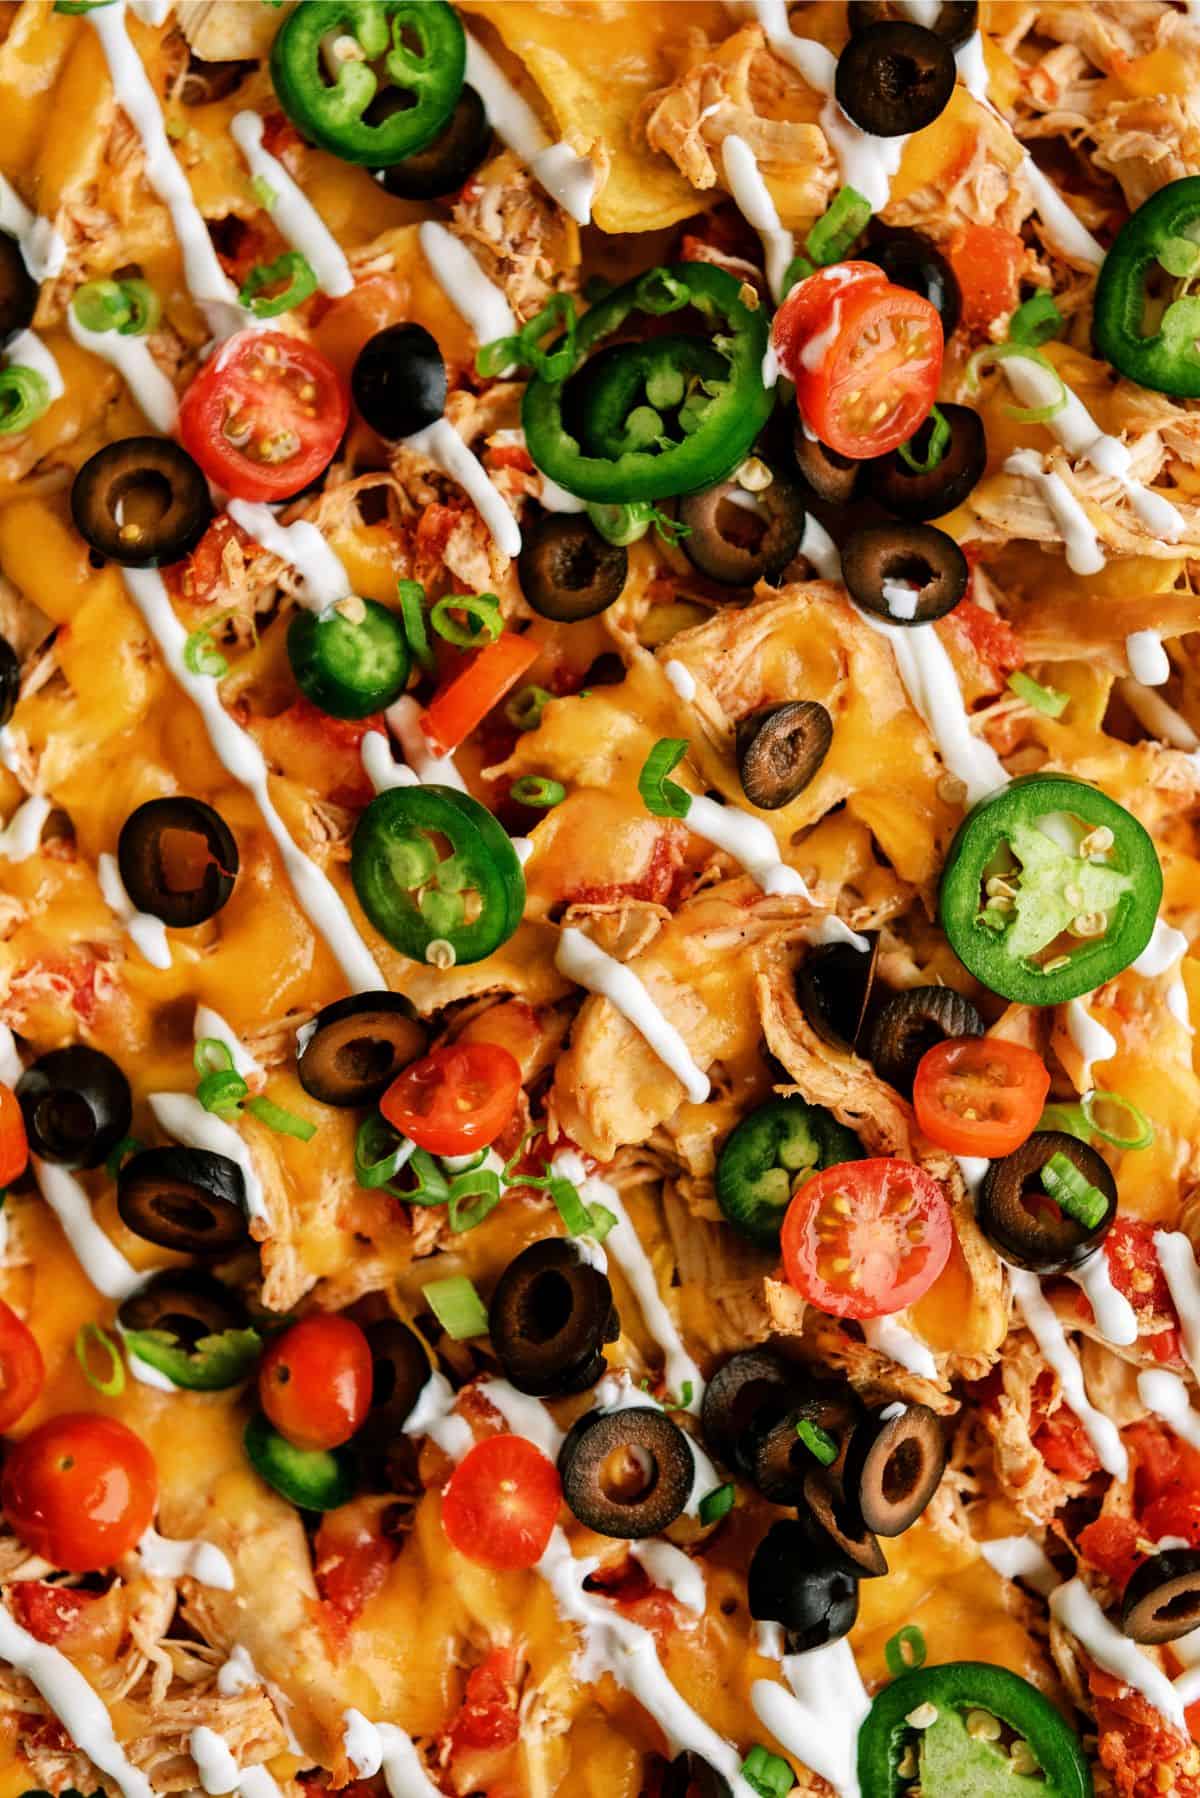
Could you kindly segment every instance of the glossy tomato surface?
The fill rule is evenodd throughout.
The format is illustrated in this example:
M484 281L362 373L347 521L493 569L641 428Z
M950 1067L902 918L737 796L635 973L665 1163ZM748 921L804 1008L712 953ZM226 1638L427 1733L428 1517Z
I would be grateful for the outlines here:
M434 1154L460 1154L487 1147L496 1140L513 1115L521 1085L520 1065L508 1049L492 1043L462 1043L436 1049L403 1071L384 1096L379 1107L388 1122L422 1148Z
M56 1568L77 1573L105 1570L131 1551L155 1519L158 1489L157 1470L152 1454L140 1437L118 1420L89 1413L65 1413L48 1420L15 1445L6 1459L0 1490L4 1511L20 1540Z
M237 499L273 502L289 497L316 479L329 464L344 432L349 414L349 388L330 362L313 347L280 332L244 330L229 339L203 366L184 395L179 414L179 438L209 479Z
M1050 1074L1039 1055L1022 1045L983 1036L943 1041L926 1052L918 1066L914 1084L914 1105L919 1126L932 1141L958 1155L1004 1157L1018 1148L1036 1128L1050 1087Z
M533 1567L547 1548L561 1502L561 1485L556 1466L532 1443L517 1435L500 1434L478 1443L457 1466L443 1497L442 1520L446 1536L459 1552L482 1566L500 1570Z
M44 1382L44 1362L38 1343L25 1323L8 1304L0 1299L0 1431L6 1431L28 1410L40 1393Z
M330 1450L348 1441L360 1427L370 1406L373 1375L372 1358L365 1332L349 1318L330 1314L304 1318L274 1338L262 1359L258 1377L260 1403L271 1423L292 1445L305 1450Z
M829 1315L864 1319L890 1314L918 1301L941 1272L950 1252L952 1229L949 1208L940 1186L922 1168L903 1160L874 1158L838 1164L815 1174L801 1186L789 1205L782 1228L781 1244L787 1281L811 1303Z

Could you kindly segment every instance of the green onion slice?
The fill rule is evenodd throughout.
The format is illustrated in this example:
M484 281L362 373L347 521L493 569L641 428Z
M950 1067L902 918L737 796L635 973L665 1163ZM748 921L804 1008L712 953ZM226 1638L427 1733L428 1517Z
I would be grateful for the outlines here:
M566 797L566 788L558 780L537 776L522 776L513 782L510 792L512 798L522 805L538 809L548 809L561 803Z
M292 1137L305 1142L311 1141L317 1132L317 1125L310 1120L303 1118L263 1096L257 1096L246 1100L245 1110L274 1132Z
M1121 1095L1094 1089L1083 1096L1079 1109L1092 1133L1111 1145L1123 1150L1134 1151L1149 1147L1155 1139L1154 1127L1139 1108ZM1118 1134L1111 1128L1106 1128L1097 1120L1096 1109L1098 1105L1114 1108L1127 1114L1130 1127Z
M26 430L47 411L51 402L49 384L40 372L21 364L10 364L0 372L0 434L15 434Z
M918 457L913 447L918 432L910 439L899 446L898 453L904 464L915 473L930 473L942 462L950 444L952 433L948 422L939 407L935 403L929 415L933 422L933 427L924 457Z
M1070 1216L1089 1229L1097 1227L1107 1212L1108 1202L1104 1194L1085 1177L1065 1153L1059 1152L1049 1158L1040 1171L1041 1184L1045 1192Z
M145 280L135 279L120 282L110 279L98 279L84 284L75 291L71 302L76 318L86 330L98 333L113 331L126 336L145 335L156 326L161 316L161 303L153 288Z
M811 1419L803 1418L796 1424L796 1434L800 1440L821 1465L830 1466L837 1460L838 1446L832 1435Z
M1053 298L1048 292L1043 291L1036 294L1017 308L1010 317L1008 335L1010 342L1024 346L1037 347L1057 336L1063 328L1065 322Z
M211 1037L197 1039L193 1051L193 1065L196 1072L201 1075L232 1070L234 1066L233 1054L226 1042L219 1038Z
M430 623L434 631L446 641L459 648L470 649L495 641L503 632L503 619L498 600L494 594L475 595L455 594L438 599L430 613ZM455 613L464 614L467 622L460 622Z
M403 629L411 654L425 671L432 672L436 669L436 659L429 640L424 609L424 586L416 580L400 579L398 583L398 595Z
M463 1233L476 1227L499 1205L501 1198L501 1182L497 1173L487 1168L464 1171L451 1181L448 1202L448 1221L452 1233Z
M238 1114L249 1090L246 1081L232 1069L215 1071L204 1075L198 1083L196 1090L197 1098L204 1109L217 1115L230 1116Z
M531 684L518 689L505 703L504 710L506 720L522 733L539 727L545 706L555 695L539 685Z
M649 754L639 776L638 790L647 808L654 816L686 819L691 807L692 797L683 787L667 778L687 753L689 746L688 739L660 739Z
M742 1777L762 1798L785 1798L795 1784L795 1775L790 1762L772 1753L760 1744L755 1744L749 1752L740 1769Z
M225 621L236 614L238 608L228 608L210 619L189 634L185 643L183 657L185 666L190 673L220 679L229 672L228 660L212 641L212 633Z
M285 252L268 264L257 264L251 268L238 294L238 303L260 318L274 318L296 308L312 296L318 285L315 273L307 258L299 251L292 249Z
M75 1338L74 1347L76 1358L89 1385L106 1397L117 1398L124 1392L126 1381L126 1370L117 1344L100 1325L94 1322L87 1322L80 1326ZM107 1373L98 1372L94 1364L97 1356L106 1357Z
M922 1631L916 1625L906 1625L894 1634L885 1645L885 1658L890 1673L896 1677L924 1666L928 1649Z
M354 1150L354 1171L358 1184L369 1189L386 1187L414 1153L415 1146L409 1139L399 1134L376 1112L368 1115L360 1125L356 1134Z
M1009 675L1007 685L1012 692L1039 713L1054 718L1060 717L1070 702L1070 695L1052 687L1044 686L1022 671L1018 670Z
M455 1276L427 1283L423 1289L424 1297L443 1328L453 1340L464 1341L487 1334L488 1314L479 1293L470 1279L464 1276Z
M736 1499L736 1487L731 1481L712 1489L701 1498L698 1509L701 1524L710 1525L719 1521L732 1510Z
M850 185L841 189L826 212L812 227L805 238L805 250L814 265L823 266L842 260L855 240L860 236L872 217L872 207L865 197Z
M979 394L982 375L998 363L1015 356L1036 362L1052 376L1057 386L1056 399L1043 406L1023 407L1006 404L1002 408L1012 419L1026 423L1043 423L1057 416L1067 408L1070 396L1064 382L1053 364L1037 349L1014 342L984 345L972 355L966 366L966 380L969 391L974 395Z

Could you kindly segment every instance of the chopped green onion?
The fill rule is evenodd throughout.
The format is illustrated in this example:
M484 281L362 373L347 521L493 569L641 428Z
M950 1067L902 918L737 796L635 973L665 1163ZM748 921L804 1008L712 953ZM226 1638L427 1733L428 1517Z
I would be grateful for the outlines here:
M453 1340L463 1341L487 1334L489 1315L472 1281L464 1276L455 1276L428 1283L423 1289L424 1295L438 1321Z
M244 1109L272 1131L306 1142L310 1142L317 1132L317 1125L310 1120L303 1118L263 1096L257 1096L247 1100Z
M104 1329L97 1323L89 1322L81 1325L76 1335L74 1346L76 1358L88 1383L105 1397L116 1398L123 1393L126 1383L126 1370L117 1345ZM107 1357L108 1371L104 1376L96 1372L92 1362L97 1353Z
M1080 1108L1090 1130L1104 1141L1122 1150L1133 1151L1149 1147L1155 1139L1154 1127L1139 1108L1123 1096L1094 1089L1083 1096ZM1119 1135L1101 1125L1094 1114L1098 1103L1117 1108L1128 1114L1133 1130Z
M799 1439L822 1466L831 1466L836 1461L838 1453L838 1444L832 1435L811 1419L803 1418L796 1424L796 1433Z
M249 182L250 191L258 203L264 210L271 211L277 202L279 197L278 192L263 175L256 175Z
M354 1144L354 1171L358 1184L369 1189L386 1187L414 1153L414 1146L407 1138L398 1134L377 1111L368 1115L359 1126Z
M1008 676L1007 685L1011 691L1038 712L1052 718L1060 717L1070 702L1070 695L1052 687L1044 686L1022 671L1018 670Z
M933 427L923 460L918 458L913 447L917 437L924 428L924 421L912 438L899 446L898 454L905 465L915 473L930 473L942 462L950 444L952 433L948 422L939 407L935 403L929 416L933 423Z
M853 243L864 231L872 216L872 207L865 197L850 185L841 189L824 215L812 227L805 238L805 248L811 261L818 266L828 265L843 259Z
M587 505L587 516L595 528L605 540L617 546L627 546L641 539L650 528L655 509L649 501L634 501L623 504L613 503L609 504L595 503Z
M92 11L115 3L115 0L56 0L53 9L56 13L71 16L85 15Z
M119 282L111 279L99 279L84 284L75 291L71 303L79 323L87 330L99 333L114 331L127 336L144 335L154 328L161 315L161 304L153 288L144 280L134 279Z
M639 776L638 790L647 808L654 816L686 819L691 807L692 797L682 786L666 778L686 755L689 745L688 739L660 739L649 754Z
M233 1054L226 1042L219 1038L206 1037L196 1040L193 1051L193 1065L196 1072L202 1075L218 1072L225 1072L234 1068Z
M545 705L555 696L546 689L537 685L531 684L519 689L505 702L504 711L507 721L521 732L536 729L540 724Z
M686 1380L681 1383L679 1399L675 1399L668 1390L660 1402L662 1410L670 1410L686 1411L691 1405L694 1395L694 1386L692 1380ZM651 1383L648 1377L639 1382L642 1390L651 1393Z
M1016 356L1036 362L1053 376L1058 390L1055 399L1047 405L1034 407L1021 407L1007 404L1002 408L1009 417L1023 423L1044 423L1062 413L1069 405L1069 395L1065 384L1053 365L1038 349L1015 343L986 344L971 356L966 366L966 382L969 391L974 395L980 391L981 377L995 363Z
M560 1177L551 1177L549 1181L549 1193L570 1236L586 1235L590 1227L590 1218L588 1209L577 1189L571 1181Z
M494 594L477 595L457 594L444 597L435 603L430 614L430 622L434 631L446 641L459 648L476 648L496 640L503 632L503 619L498 600ZM463 613L469 622L460 624L454 613Z
M601 1203L595 1203L589 1207L589 1228L586 1234L597 1243L603 1243L618 1221L616 1214L609 1208Z
M790 1762L772 1753L761 1744L754 1744L739 1771L745 1780L762 1798L785 1798L797 1781Z
M250 269L238 295L239 304L247 308L258 318L273 318L294 309L308 300L317 289L317 277L307 258L299 251L292 249L285 252L268 264L257 264Z
M927 1656L927 1646L922 1632L917 1626L909 1625L903 1627L890 1638L885 1646L885 1657L889 1672L895 1677L923 1667Z
M491 341L478 349L475 360L476 372L484 378L494 378L521 367L522 346L520 338L514 334Z
M1080 1105L1052 1103L1044 1108L1037 1126L1037 1131L1056 1131L1073 1136L1084 1143L1090 1143L1092 1133Z
M815 271L814 265L808 257L800 255L793 258L785 270L781 289L785 298L792 287L811 276Z
M204 1075L198 1083L196 1090L196 1097L205 1110L217 1115L237 1115L248 1093L247 1083L242 1076L230 1069L215 1071Z
M1186 279L1195 274L1200 263L1200 244L1190 238L1182 236L1173 236L1166 239L1157 252L1157 260L1164 270L1175 278Z
M1024 346L1037 347L1057 336L1062 329L1065 322L1049 292L1041 291L1016 308L1009 321L1008 338L1010 342Z
M140 1150L142 1145L138 1138L130 1135L122 1138L111 1151L105 1162L105 1169L110 1179L116 1179L121 1167L126 1159Z
M698 1513L701 1524L710 1525L719 1521L731 1511L735 1503L736 1495L736 1487L732 1482L728 1482L713 1489L704 1495L699 1502Z
M1045 1192L1065 1213L1091 1230L1101 1223L1108 1209L1108 1201L1104 1194L1084 1176L1064 1152L1056 1152L1040 1170L1041 1183Z
M510 790L511 797L522 805L537 809L547 809L562 803L566 796L566 788L558 780L537 776L523 776L514 781Z
M184 664L190 673L208 676L219 679L228 673L229 665L227 659L211 640L212 634L217 627L236 614L237 608L228 608L213 617L189 634L185 643L183 655Z
M436 667L436 659L429 642L424 609L424 586L415 580L400 579L397 584L403 630L411 653L424 670L432 673Z
M450 1230L455 1233L463 1233L476 1227L499 1205L501 1198L501 1184L499 1176L492 1170L482 1167L476 1169L463 1171L452 1180L449 1191L448 1216Z
M0 434L14 434L26 430L44 414L51 403L49 384L40 372L21 364L10 364L0 372Z

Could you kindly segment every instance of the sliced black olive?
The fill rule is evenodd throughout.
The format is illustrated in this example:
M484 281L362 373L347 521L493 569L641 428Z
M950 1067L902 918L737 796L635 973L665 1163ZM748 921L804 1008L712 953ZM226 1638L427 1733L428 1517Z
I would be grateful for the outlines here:
M929 28L954 50L970 39L976 27L978 12L977 0L944 0ZM908 17L899 0L851 0L848 10L851 33L857 33L869 25Z
M928 471L913 470L896 450L866 465L869 489L880 504L905 520L922 521L948 514L969 495L983 475L986 466L987 448L982 416L972 408L947 402L937 407L951 430L950 442L938 464ZM912 452L917 462L926 458L934 427L932 413L912 438Z
M77 472L71 492L71 510L76 527L95 552L126 567L154 568L180 560L194 548L211 521L212 509L207 482L198 465L182 447L166 438L139 435L114 442L92 455Z
M611 1412L591 1411L578 1420L567 1435L557 1460L565 1502L578 1520L597 1533L620 1539L642 1538L660 1533L685 1510L694 1480L694 1461L687 1437L666 1414L656 1409L641 1406Z
M426 1052L429 1032L419 1020L412 1005L403 995L384 990L359 993L325 1007L302 1034L303 1043L298 1052L297 1075L304 1090L320 1103L338 1107L360 1107L376 1103L398 1073Z
M746 1437L747 1446L742 1457L748 1476L765 1499L777 1504L798 1505L804 1502L805 1483L820 1463L800 1430L810 1425L831 1441L837 1456L827 1467L831 1476L838 1479L851 1437L863 1408L848 1384L829 1381L814 1382L782 1415L752 1423Z
M725 1778L707 1761L695 1751L681 1751L667 1767L661 1786L660 1798L729 1798L730 1788Z
M985 1023L972 1003L951 987L931 985L904 990L890 997L875 1020L869 1037L868 1055L880 1077L905 1095L910 1095L917 1067L925 1053L939 1042L952 1038L983 1035Z
M1200 1550L1189 1548L1163 1550L1142 1563L1129 1580L1122 1600L1122 1627L1126 1636L1140 1644L1160 1644L1173 1641L1200 1626Z
M456 192L485 157L491 138L491 127L482 98L473 86L464 83L449 121L425 148L380 171L378 177L385 189L397 197L419 200L437 198Z
M132 1114L131 1092L125 1075L109 1056L82 1043L45 1054L23 1071L16 1088L31 1152L43 1160L71 1167L94 1167L103 1162L111 1151L129 1132Z
M798 551L805 524L805 512L798 489L778 473L767 487L751 493L731 479L681 498L677 516L688 532L679 540L688 558L703 574L724 585L747 586L777 576Z
M435 338L423 327L412 322L390 326L372 336L359 352L350 377L353 401L364 421L382 437L394 440L412 436L443 417L448 386L445 363Z
M762 809L777 809L791 802L806 788L821 767L832 743L833 721L827 709L818 701L792 701L762 708L739 719L736 729L736 751L743 790L751 803Z
M779 1622L789 1634L789 1650L803 1653L838 1640L848 1634L858 1616L858 1580L830 1561L821 1544L797 1521L785 1520L774 1523L755 1549L748 1571L747 1585L749 1612L756 1620Z
M928 238L913 229L888 227L875 223L865 248L855 254L882 267L893 283L916 292L933 304L941 319L944 338L950 339L961 317L961 290L951 264Z
M819 1036L832 1046L846 1052L854 1048L862 1030L873 985L878 954L878 936L869 934L869 948L863 952L850 943L835 943L819 947L810 952L796 975L797 994L807 1020Z
M429 1355L420 1337L410 1327L395 1317L384 1317L364 1327L372 1358L373 1378L369 1413L352 1441L361 1477L373 1487L384 1491L407 1485L412 1471L411 1460L412 1439L404 1435L404 1427L432 1373Z
M38 284L29 273L16 238L4 232L0 232L0 342L31 325L36 308L39 290Z
M952 537L930 525L899 523L865 527L851 533L841 547L842 575L851 596L862 608L896 625L911 626L942 618L958 604L966 590L969 572L965 556Z
M868 25L852 37L839 57L835 75L835 94L839 105L855 124L872 135L886 137L910 134L931 124L943 112L955 88L956 70L953 54L944 40L923 27L905 20Z
M850 1439L843 1476L844 1485L867 1526L881 1537L894 1538L910 1527L925 1510L939 1484L948 1457L944 1430L939 1416L922 1404L890 1405L872 1411L858 1423Z
M130 1332L163 1331L172 1334L186 1351L192 1351L203 1339L247 1326L248 1318L244 1305L231 1290L206 1274L186 1269L170 1269L155 1275L120 1305L117 1316L122 1328Z
M0 728L11 721L19 695L20 677L20 663L15 651L8 639L0 635Z
M206 922L224 906L232 894L239 866L238 847L230 829L213 807L193 797L164 797L142 804L126 819L118 838L117 857L121 879L135 907L178 929Z
M1071 1135L1055 1131L1036 1131L1016 1152L991 1163L979 1190L976 1207L979 1226L1004 1257L1016 1265L1041 1275L1078 1267L1105 1237L1117 1210L1117 1186L1110 1169L1098 1153ZM1105 1213L1098 1223L1091 1226L1068 1214L1051 1200L1039 1178L1042 1168L1059 1153L1068 1159L1088 1183L1096 1188L1107 1201Z
M244 1177L238 1164L216 1152L172 1146L142 1150L125 1162L118 1175L117 1210L128 1228L143 1239L178 1252L220 1258L241 1247L248 1237Z
M545 514L524 531L518 566L519 584L530 607L541 616L559 622L574 622L602 613L619 598L625 584L628 568L627 549L608 542L582 514Z
M701 1429L711 1452L728 1465L736 1465L739 1448L746 1440L757 1419L778 1417L789 1405L796 1388L796 1372L767 1349L753 1349L737 1352L716 1371L704 1390L701 1411Z
M887 1562L876 1536L830 1470L815 1470L807 1475L804 1485L801 1521L814 1535L831 1564L857 1579L881 1576L887 1572Z
M830 504L839 505L847 503L853 496L864 465L861 460L850 460L807 434L799 420L795 428L793 447L794 457L800 474L807 485L818 498Z
M496 1286L489 1313L489 1335L506 1379L520 1391L536 1396L579 1392L588 1388L607 1370L602 1345L617 1338L620 1328L607 1275L583 1259L572 1241L549 1237L528 1246L509 1263Z
M206 105L229 97L259 65L255 60L243 59L208 61L191 52L179 91L179 98L182 104L190 108Z

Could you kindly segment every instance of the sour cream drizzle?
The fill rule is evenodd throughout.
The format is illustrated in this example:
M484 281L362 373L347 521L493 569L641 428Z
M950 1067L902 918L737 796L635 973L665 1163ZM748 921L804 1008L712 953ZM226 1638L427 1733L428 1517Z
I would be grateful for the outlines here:
M41 1195L55 1215L83 1271L93 1286L105 1297L120 1303L141 1286L147 1276L139 1272L110 1240L95 1220L91 1198L77 1178L65 1168L33 1157L31 1163Z
M342 297L353 291L354 282L347 258L314 206L281 161L263 147L264 121L258 113L248 109L237 112L230 122L230 133L245 158L252 175L265 181L275 194L270 210L272 222L287 242L307 259L321 289L331 297Z
M776 839L768 826L733 803L719 804L704 795L693 795L685 821L687 828L733 857L767 894L812 897L799 873L781 860Z
M1068 1033L1083 1062L1080 1079L1080 1090L1086 1092L1093 1087L1093 1067L1095 1063L1112 1059L1118 1053L1118 1043L1109 1031L1095 1019L1087 1008L1086 995L1067 1002L1066 1019Z
M241 1770L226 1741L215 1731L205 1726L199 1726L190 1731L189 1750L196 1765L201 1786L207 1794L238 1792L244 1798L278 1798L280 1788L266 1767L260 1765Z
M223 1155L237 1164L243 1174L246 1208L249 1219L270 1225L270 1219L261 1182L248 1147L236 1130L223 1119L205 1109L193 1095L184 1093L161 1092L148 1095L150 1108L161 1128L185 1146Z
M751 1688L751 1704L766 1729L791 1753L830 1783L840 1798L859 1798L860 1789L857 1774L857 1736L871 1704L846 1638L800 1655L783 1655L780 1665L790 1691L774 1681L757 1680Z
M343 1713L345 1752L359 1779L369 1779L382 1771L391 1798L444 1798L444 1794L429 1778L413 1741L404 1731L389 1723L374 1724L357 1710L350 1709Z
M167 1539L150 1528L138 1542L138 1554L144 1568L151 1576L167 1579L192 1578L201 1584L216 1590L231 1591L236 1588L233 1569L227 1557L220 1548L201 1539Z
M17 807L0 833L0 859L17 864L28 859L38 851L44 826L52 809L50 800L41 795L30 795Z
M24 329L10 339L3 352L6 365L26 367L39 374L46 383L50 402L60 399L66 390L57 361L40 336L31 329Z
M101 893L107 905L124 927L130 939L150 965L160 970L170 969L171 953L163 921L135 907L122 881L116 856L103 851L97 858L97 876Z
M308 520L298 520L289 525L280 524L276 511L266 503L232 499L227 506L228 515L252 538L263 547L295 568L303 583L297 599L311 610L322 611L351 595L352 588L341 561L317 527Z
M709 1095L711 1083L692 1057L680 1033L656 1005L637 973L605 953L579 929L568 925L561 930L555 961L558 972L594 993L607 999L635 1028L684 1087L690 1102L703 1103Z
M703 1616L706 1605L706 1587L702 1565L665 1540L652 1538L633 1542L630 1549L631 1556L641 1564L654 1584L672 1595L683 1608L697 1617Z
M522 543L519 527L507 504L490 480L482 464L446 418L442 417L402 441L414 452L425 457L464 489L469 496L499 549L512 560L519 555Z
M1191 1240L1184 1232L1159 1229L1155 1233L1153 1242L1173 1302L1180 1317L1184 1356L1195 1377L1200 1381L1200 1274Z
M1124 642L1130 675L1145 686L1152 687L1162 685L1170 678L1171 666L1165 651L1161 634L1157 631L1147 628L1128 634Z
M1083 507L1057 471L1045 469L1041 453L1031 447L1012 452L1005 460L1004 471L1030 481L1038 491L1048 507L1063 538L1066 559L1069 567L1079 575L1097 574L1105 565L1106 559L1095 530Z
M759 235L763 244L768 285L773 299L778 303L785 292L784 276L795 253L794 234L783 227L776 207L752 150L742 137L732 132L725 137L721 146L722 162L725 178L734 201L746 220Z
M1008 1266L1007 1273L1016 1303L1045 1360L1059 1378L1065 1401L1078 1417L1103 1467L1116 1478L1125 1480L1128 1470L1128 1456L1115 1423L1092 1405L1085 1388L1081 1365L1068 1343L1061 1323L1043 1293L1037 1276L1027 1271Z
M1008 784L1008 774L990 745L972 732L953 664L932 623L912 626L892 625L860 611L863 621L891 644L900 676L911 702L927 726L948 772L964 783L968 807Z
M1194 1448L1200 1448L1200 1413L1191 1406L1187 1386L1180 1377L1165 1369L1150 1369L1139 1374L1137 1382L1138 1394L1146 1408L1168 1423L1176 1434Z
M149 423L159 432L170 434L175 428L178 416L178 400L174 386L153 358L145 337L122 335L118 330L96 331L88 328L79 319L73 304L68 304L66 316L67 328L76 344L105 361L119 373Z
M937 1364L931 1351L907 1328L891 1316L881 1316L863 1321L863 1334L869 1346L911 1372L927 1379L936 1380L938 1375Z
M487 276L467 244L440 222L426 219L419 227L418 235L422 253L446 296L471 330L480 346L515 334L518 328L516 319L502 289Z
M416 1403L402 1426L402 1433L411 1436L428 1435L451 1459L458 1460L473 1446L474 1436L467 1421L455 1413L456 1394L440 1371L431 1368L429 1378L419 1392Z
M193 1035L196 1042L206 1038L215 1039L223 1043L230 1053L234 1071L244 1078L259 1076L264 1073L263 1067L244 1045L223 1016L207 1005L199 1004L194 1013Z
M1048 1596L1060 1583L1060 1577L1040 1546L1028 1537L1012 1536L979 1543L982 1556L1001 1577L1011 1580L1022 1579L1041 1595Z
M1110 1622L1081 1580L1076 1578L1056 1588L1048 1601L1053 1616L1076 1637L1094 1661L1103 1669L1141 1694L1183 1734L1187 1734L1183 1700L1168 1678L1141 1649Z
M589 159L577 155L566 142L552 143L533 110L513 86L494 59L477 40L467 34L466 81L478 90L496 134L526 163L540 184L580 226L589 224L597 183L597 171Z
M1067 1275L1084 1293L1091 1304L1096 1327L1108 1342L1115 1346L1126 1346L1136 1342L1138 1335L1137 1317L1129 1301L1114 1285L1107 1255L1101 1246L1080 1265L1067 1271Z
M0 230L16 238L27 271L38 283L56 277L64 266L68 252L66 242L50 220L34 214L4 176L0 173Z
M337 960L352 991L379 990L388 984L369 950L355 928L345 904L325 874L296 847L269 794L267 765L255 741L225 711L214 679L190 673L183 659L187 635L175 614L161 576L155 570L122 570L127 590L157 643L169 670L200 711L215 753L228 772L252 794L281 856L300 905ZM105 9L91 15L93 22L106 16Z
M691 702L696 697L697 683L691 672L682 662L672 658L665 663L663 672L667 680L679 698L686 703Z

